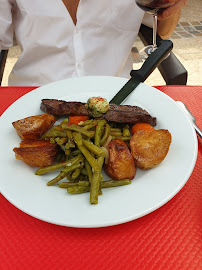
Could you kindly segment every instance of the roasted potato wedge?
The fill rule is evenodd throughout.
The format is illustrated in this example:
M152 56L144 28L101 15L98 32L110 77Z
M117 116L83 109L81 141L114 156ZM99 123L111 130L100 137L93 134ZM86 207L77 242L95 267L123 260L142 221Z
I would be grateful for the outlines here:
M130 141L130 146L132 155L135 161L136 166L141 169L147 170L152 168L156 166L163 161L167 154L168 153L171 142L171 135L169 131L163 129L157 130L153 129L155 130L140 130L135 133L132 137Z
M38 139L52 127L56 120L57 119L53 116L48 114L43 114L41 115L32 116L19 120L18 120L12 123L13 127L16 129L17 133L22 140Z
M109 155L107 164L104 165L105 170L109 177L113 179L119 180L126 179L132 179L134 178L136 173L136 169L134 161L132 156L127 146L122 140L118 139L112 139L108 145L107 148Z
M22 141L19 148L14 148L13 150L15 153L16 159L21 160L30 166L35 167L42 167L51 165L53 163L58 152L58 146L57 144L53 144L48 140L29 140L25 141Z

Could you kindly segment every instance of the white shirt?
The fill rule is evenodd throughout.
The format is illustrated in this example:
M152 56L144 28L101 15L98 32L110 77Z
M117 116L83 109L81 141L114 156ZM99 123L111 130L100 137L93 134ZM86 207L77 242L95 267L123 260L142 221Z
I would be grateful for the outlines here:
M138 8L134 0L80 0L77 12L77 24L75 26L62 0L0 0L0 50L7 49L13 45L13 29L15 32L16 38L22 52L9 77L9 85L22 86L40 86L51 82L76 76L99 75L129 77L132 66L132 60L130 57L130 52L139 30L140 25L143 19L144 12ZM12 17L12 8L14 12Z

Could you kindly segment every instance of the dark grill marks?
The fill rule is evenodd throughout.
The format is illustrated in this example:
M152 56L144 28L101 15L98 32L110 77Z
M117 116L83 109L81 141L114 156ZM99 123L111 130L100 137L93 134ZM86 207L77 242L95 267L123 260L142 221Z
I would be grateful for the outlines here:
M109 111L108 109L107 113L103 114L103 118L109 121L119 123L123 123L134 124L140 122L144 122L154 126L156 125L156 118L151 116L147 111L137 106L123 105L118 105L110 104ZM40 107L43 112L48 113L54 115L62 116L67 115L76 115L80 116L82 115L91 116L91 112L85 107L86 103L78 102L67 102L62 100L50 99L43 99Z

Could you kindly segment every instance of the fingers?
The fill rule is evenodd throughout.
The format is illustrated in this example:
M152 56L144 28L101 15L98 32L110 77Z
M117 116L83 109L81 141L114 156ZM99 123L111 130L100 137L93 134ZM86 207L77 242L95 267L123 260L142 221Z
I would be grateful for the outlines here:
M158 16L158 20L163 20L168 18L177 12L184 6L185 6L188 0L169 0L170 3L173 3L173 5L163 11L161 15L160 13Z

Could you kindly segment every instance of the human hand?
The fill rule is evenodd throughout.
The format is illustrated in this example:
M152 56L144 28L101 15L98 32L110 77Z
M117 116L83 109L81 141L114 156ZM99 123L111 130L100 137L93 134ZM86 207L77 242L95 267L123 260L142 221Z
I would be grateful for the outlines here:
M158 20L163 20L168 18L181 10L182 7L185 6L188 0L169 0L169 1L172 5L168 8L164 10L161 14L158 14Z

